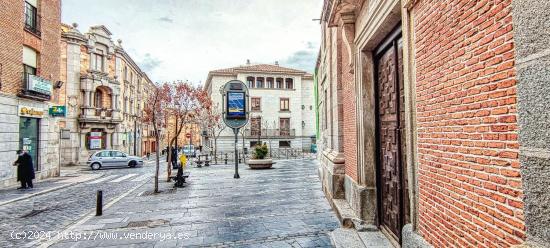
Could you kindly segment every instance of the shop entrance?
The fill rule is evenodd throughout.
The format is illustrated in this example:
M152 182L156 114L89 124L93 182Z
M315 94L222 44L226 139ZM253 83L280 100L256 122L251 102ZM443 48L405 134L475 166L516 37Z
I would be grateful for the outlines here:
M27 151L31 156L33 161L34 170L39 172L40 167L38 163L39 147L39 119L26 117L20 117L19 134L19 149Z

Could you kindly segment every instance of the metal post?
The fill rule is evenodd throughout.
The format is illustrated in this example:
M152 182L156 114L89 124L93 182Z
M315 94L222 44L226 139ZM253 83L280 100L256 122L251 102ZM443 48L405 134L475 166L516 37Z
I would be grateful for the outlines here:
M235 135L235 171L234 178L236 179L240 178L239 174L238 173L238 151L237 147L238 143L238 133L239 129L238 128L234 128L233 130Z
M133 139L134 147L134 154L132 155L137 156L138 156L137 151L137 119L135 119L134 124L134 141Z
M97 192L96 199L96 216L101 216L102 214L102 190L98 190Z
M178 118L176 115L175 128L175 132L176 138L175 140L176 158L175 158L176 160L177 161L178 158L178 142L179 136L177 132L178 132ZM172 164L172 161L169 161L170 164ZM177 164L177 162L176 161L176 164Z

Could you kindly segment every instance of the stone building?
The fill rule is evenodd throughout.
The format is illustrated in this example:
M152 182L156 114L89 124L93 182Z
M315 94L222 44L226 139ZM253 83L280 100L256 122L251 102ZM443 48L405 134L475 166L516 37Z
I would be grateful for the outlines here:
M375 225L394 245L408 247L508 247L521 244L547 246L550 241L550 194L546 189L550 183L549 149L550 125L548 102L549 55L550 2L511 0L504 1L414 0L326 0L321 17L322 43L317 65L317 81L320 137L319 169L325 193L347 228L360 224Z
M210 71L204 89L208 91L214 106L220 108L219 112L222 113L222 97L219 89L230 80L240 80L248 86L250 97L250 119L248 125L243 128L243 132L240 136L244 136L244 148L253 147L260 142L267 143L272 149L303 149L309 151L311 144L315 142L315 119L313 84L313 75L303 71L280 66L277 62L273 65L265 64L252 64L248 61L246 65L232 68ZM227 127L222 133L217 143L219 152L234 151L234 133ZM213 147L213 140L209 139L208 143L204 146ZM243 143L239 142L239 149L242 149Z
M67 106L67 124L63 131L61 139L61 151L63 164L76 164L83 163L93 151L103 149L116 149L132 155L138 155L143 154L142 147L143 127L141 119L146 98L144 88L149 87L154 87L151 81L121 46L121 39L116 43L111 39L112 33L104 26L94 26L85 34L80 33L75 23L72 27L64 25L61 34L61 79L66 83L62 89Z
M177 141L172 145L175 146L177 142L177 147L183 147L181 146L192 144L196 148L200 148L198 147L202 145L202 141L201 130L198 123L183 123L184 127L179 135L178 134ZM176 134L176 119L172 116L168 116L166 123L166 127L164 129L164 133L163 137L165 138L163 144L166 145L160 148L164 149L169 143L171 139L172 140ZM182 123L178 122L177 126L178 130L181 127ZM190 134L191 137L187 137L187 134Z
M37 179L59 175L59 159L58 146L59 126L63 125L62 118L49 115L49 108L58 105L60 84L59 65L59 38L61 3L57 0L45 1L37 0L17 1L0 1L0 59L0 186L7 186L16 183L16 168L11 164L17 159L16 150L21 149L27 149L33 158Z

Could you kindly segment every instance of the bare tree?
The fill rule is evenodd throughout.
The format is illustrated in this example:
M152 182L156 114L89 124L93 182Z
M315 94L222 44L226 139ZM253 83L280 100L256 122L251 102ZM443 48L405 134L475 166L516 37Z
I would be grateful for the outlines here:
M166 115L165 109L169 100L168 94L169 90L169 86L166 84L160 85L156 84L153 88L148 91L146 97L146 105L144 109L144 113L142 118L144 123L152 124L154 130L154 134L156 142L156 151L155 161L156 165L154 185L154 192L157 193L159 192L158 181L159 177L160 159L159 154L160 144L161 128L165 126L165 113Z
M218 163L217 158L217 150L218 152L217 142L221 134L226 127L223 121L221 111L217 104L215 106L208 108L202 108L199 113L200 118L198 120L200 124L202 129L207 131L209 137L212 137L214 144L212 148L214 159L214 163L216 164ZM211 100L209 104L212 104Z

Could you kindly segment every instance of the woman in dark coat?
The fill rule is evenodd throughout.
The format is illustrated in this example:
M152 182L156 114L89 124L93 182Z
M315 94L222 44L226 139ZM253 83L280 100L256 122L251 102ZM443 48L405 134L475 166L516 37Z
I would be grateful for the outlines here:
M33 188L32 180L35 179L34 167L33 164L32 157L25 151L17 150L18 158L14 163L14 166L17 166L17 180L21 182L21 187L17 189L22 189Z

